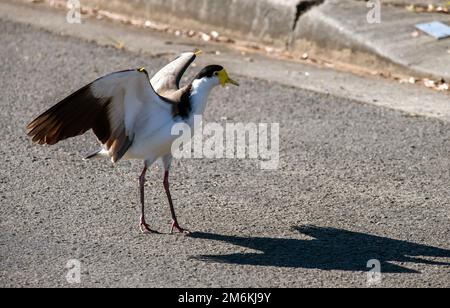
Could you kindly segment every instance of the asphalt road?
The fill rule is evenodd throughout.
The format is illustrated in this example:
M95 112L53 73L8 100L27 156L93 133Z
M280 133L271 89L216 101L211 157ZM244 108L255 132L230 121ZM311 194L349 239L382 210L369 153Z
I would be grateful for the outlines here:
M280 122L280 169L273 171L260 170L256 162L248 160L184 160L175 162L172 173L172 191L181 224L195 232L191 238L178 235L141 235L138 228L138 178L140 162L124 162L114 168L108 161L81 161L82 156L98 147L94 137L89 135L48 147L33 145L24 133L27 122L68 94L101 75L117 70L145 66L153 73L167 62L165 58L154 59L39 30L28 26L0 20L0 124L2 135L0 143L0 201L0 286L67 287L71 286L126 287L254 287L367 286L367 262L372 259L380 260L384 287L421 286L450 287L450 196L450 124L430 118L418 117L349 100L240 76L241 88L217 89L211 97L205 120L221 122L225 116L229 122ZM170 217L162 185L161 170L154 167L147 183L147 214L153 227L168 234ZM66 280L66 262L72 259L81 261L81 284L71 285Z

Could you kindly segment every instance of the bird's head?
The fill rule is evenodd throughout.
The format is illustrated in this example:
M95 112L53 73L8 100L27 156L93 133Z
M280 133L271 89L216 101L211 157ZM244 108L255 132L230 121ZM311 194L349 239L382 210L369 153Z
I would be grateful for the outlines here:
M218 65L210 65L202 69L195 79L202 80L202 79L215 86L221 85L222 86L226 86L227 84L231 84L239 87L239 83L235 81L230 78L227 72L222 66Z

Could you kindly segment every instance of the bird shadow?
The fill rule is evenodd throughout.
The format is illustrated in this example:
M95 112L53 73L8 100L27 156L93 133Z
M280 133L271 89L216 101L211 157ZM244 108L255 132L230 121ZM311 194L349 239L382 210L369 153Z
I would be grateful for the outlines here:
M381 264L381 272L386 273L420 273L416 271L390 262L423 264L443 266L450 266L450 263L427 260L419 257L440 258L450 258L450 250L443 249L419 244L362 233L354 232L338 229L313 226L292 227L294 231L313 238L311 240L256 237L240 237L198 232L191 234L192 238L218 241L259 251L254 253L237 253L225 255L203 255L191 257L197 260L208 262L216 262L241 265L263 266L330 270L355 271L366 271L370 270L367 265L369 260L378 260Z

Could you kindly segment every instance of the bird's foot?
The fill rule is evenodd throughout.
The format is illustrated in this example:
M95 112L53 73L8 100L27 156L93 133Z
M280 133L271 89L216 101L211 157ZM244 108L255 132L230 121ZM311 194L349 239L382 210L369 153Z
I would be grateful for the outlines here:
M161 234L158 231L152 230L148 224L147 224L143 218L141 218L140 225L140 229L143 234Z
M173 234L175 230L180 233L184 235L191 235L191 232L188 230L181 228L177 222L173 221L172 220L171 230L171 234Z
M150 229L149 225L144 223L145 224L140 224L140 229L143 234L160 234L159 232L154 230Z

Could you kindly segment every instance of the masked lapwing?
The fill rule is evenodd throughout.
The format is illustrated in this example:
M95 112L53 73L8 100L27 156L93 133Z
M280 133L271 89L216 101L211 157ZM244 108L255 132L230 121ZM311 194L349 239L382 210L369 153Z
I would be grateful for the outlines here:
M180 81L185 72L198 55L199 51L184 53L157 73L150 81L148 73L144 68L116 72L98 79L70 95L35 119L27 126L28 134L35 143L53 145L63 140L81 135L91 129L103 146L86 159L108 157L114 164L125 158L125 160L135 159L144 161L144 167L139 179L141 209L140 228L143 233L155 233L146 222L144 208L144 187L146 172L157 160L162 160L164 171L163 186L167 195L172 219L171 234L175 230L184 234L190 234L187 230L181 228L176 217L169 187L169 172L172 160L171 147L177 136L173 136L171 132L174 125L184 122L192 126L194 116L203 114L211 90L217 86L239 85L228 76L227 72L221 65L210 65L202 69L188 85L180 88Z

